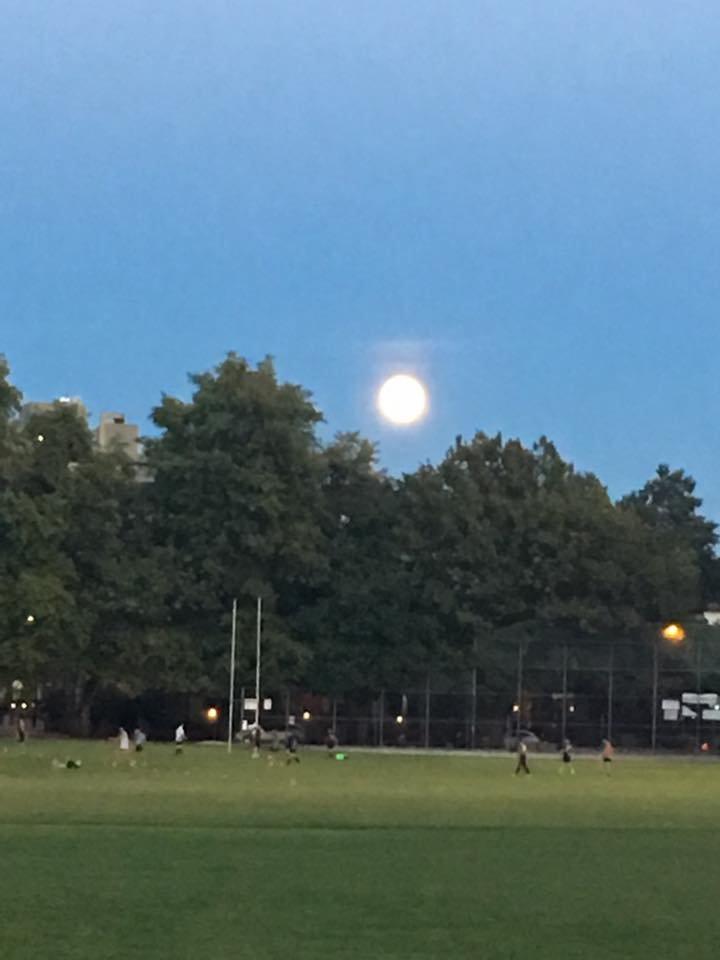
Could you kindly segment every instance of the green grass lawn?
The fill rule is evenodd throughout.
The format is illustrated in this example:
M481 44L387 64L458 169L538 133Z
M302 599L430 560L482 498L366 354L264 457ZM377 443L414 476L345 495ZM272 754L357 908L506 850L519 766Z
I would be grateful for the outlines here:
M535 763L532 777L514 778L512 759L351 755L346 763L330 761L323 755L304 753L299 767L271 766L239 750L229 759L222 748L191 746L178 758L169 747L151 745L135 768L119 761L111 745L39 742L0 748L0 952L1 960L134 958L298 960L442 958L551 958L555 959L710 958L720 951L720 767L712 762L663 762L617 759L612 778L605 778L597 761L578 761L576 777L558 775L556 760ZM52 769L52 758L81 757L80 771Z

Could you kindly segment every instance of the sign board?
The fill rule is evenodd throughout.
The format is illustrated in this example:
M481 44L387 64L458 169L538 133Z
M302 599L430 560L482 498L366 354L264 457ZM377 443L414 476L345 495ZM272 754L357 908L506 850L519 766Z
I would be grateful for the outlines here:
M662 703L663 719L667 721L677 721L679 716L680 706L680 701L675 699L663 699Z
M712 708L714 709L703 709L702 714L702 719L705 721L720 722L720 709Z
M245 698L244 703L244 711L255 711L257 708L257 698Z
M263 710L268 711L272 710L272 699L270 698L264 698L263 701Z
M714 693L699 694L695 693L682 693L682 703L693 705L699 704L709 707L714 707L718 704L719 700L718 694Z

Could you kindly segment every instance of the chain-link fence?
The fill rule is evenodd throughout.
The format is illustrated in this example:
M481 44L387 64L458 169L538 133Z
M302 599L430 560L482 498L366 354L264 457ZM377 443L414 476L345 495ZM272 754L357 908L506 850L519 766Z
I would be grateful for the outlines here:
M653 644L518 644L514 671L469 670L465 675L451 677L431 672L423 683L361 696L325 696L296 690L269 697L274 707L262 715L262 725L268 729L282 729L293 718L309 743L321 743L331 728L346 745L481 749L512 748L519 734L528 740L535 750L553 750L567 738L580 747L597 747L605 736L618 746L630 749L718 750L720 744L720 631L716 642L695 638L677 649L659 640Z
M335 696L296 689L264 689L260 719L264 730L283 732L293 719L307 743L322 743L331 729L345 745L478 749L512 748L519 734L535 749L552 751L568 737L577 747L596 748L604 737L627 749L719 750L720 746L720 627L702 627L682 633L681 642L669 642L659 629L652 638L633 642L596 643L522 639L503 644L501 652L490 644L485 652L484 665L456 673L433 669L418 682L381 690ZM226 739L228 732L228 701L190 695L147 694L135 701L111 693L94 703L90 735L109 736L121 725L140 723L154 739L171 738L175 725L182 720L193 739ZM8 703L0 703L0 734L16 735L19 717L24 716L30 734L63 729L51 709L52 697L26 703L6 690ZM254 687L237 684L234 733L254 721Z

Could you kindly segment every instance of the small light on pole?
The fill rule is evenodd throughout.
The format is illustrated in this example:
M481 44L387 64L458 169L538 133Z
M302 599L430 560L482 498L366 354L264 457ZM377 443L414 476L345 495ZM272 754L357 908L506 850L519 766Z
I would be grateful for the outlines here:
M212 706L206 710L206 716L209 722L216 722L219 716L219 711L216 707Z
M310 711L306 710L305 710L302 715L302 719L305 721L309 721L311 719L311 715Z
M400 715L400 714L396 716L396 722L398 725L402 725L404 723L404 719L403 715Z
M35 616L32 614L28 614L26 618L26 623L30 625L34 624L35 622Z

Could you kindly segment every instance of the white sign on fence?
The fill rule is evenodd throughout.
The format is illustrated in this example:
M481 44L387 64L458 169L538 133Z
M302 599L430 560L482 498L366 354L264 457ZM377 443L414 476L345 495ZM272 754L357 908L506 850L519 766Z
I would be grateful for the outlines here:
M718 694L714 693L696 694L698 693L682 693L682 702L686 704L696 705L699 704L708 707L714 707L718 704L719 700Z
M244 711L255 711L257 708L257 698L245 698L244 703Z

